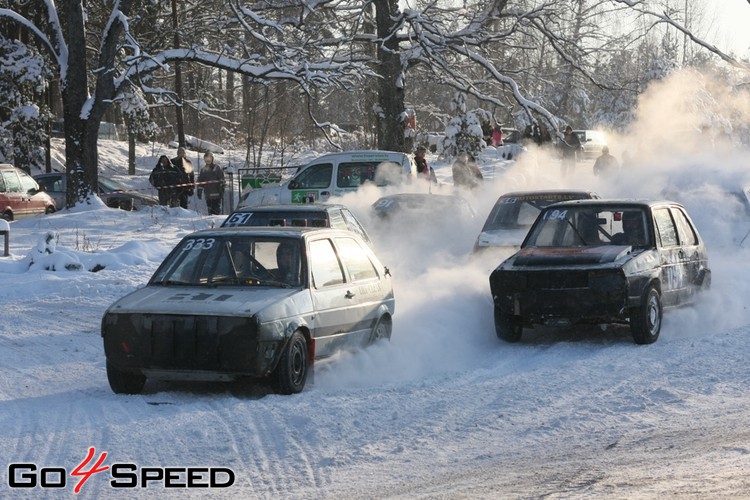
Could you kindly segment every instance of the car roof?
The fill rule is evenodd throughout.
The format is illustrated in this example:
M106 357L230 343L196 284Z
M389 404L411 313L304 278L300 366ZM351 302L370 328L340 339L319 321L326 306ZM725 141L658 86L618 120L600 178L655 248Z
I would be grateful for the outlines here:
M233 211L235 213L258 212L298 212L302 211L309 212L325 212L334 209L347 209L346 205L338 204L308 203L304 204L280 204L253 206L247 206L239 207Z
M378 199L375 203L381 200L425 200L430 198L434 199L453 200L467 201L463 197L458 195L426 193L400 193L391 195L384 196Z
M312 235L321 235L354 237L359 238L357 234L351 231L331 228L317 228L294 226L239 226L237 227L220 227L209 229L200 230L185 236L185 238L192 237L199 235L203 237L211 235L222 235L233 234L237 235L246 234L252 234L264 237L281 237L306 238Z
M322 159L331 158L348 157L352 157L357 160L399 159L399 161L405 157L406 153L394 151L380 150L352 150L348 151L329 153L325 154L314 159L313 162L317 162Z
M528 196L543 196L550 195L548 196L563 195L579 195L587 199L598 198L600 197L595 192L583 190L557 189L550 189L548 190L541 190L519 191L510 192L502 194L500 198Z
M647 208L654 208L662 206L678 206L684 208L683 205L677 202L666 200L629 199L610 198L612 199L596 199L574 200L558 202L548 206L546 209L553 207L576 206L582 205L587 206L606 206L617 205Z

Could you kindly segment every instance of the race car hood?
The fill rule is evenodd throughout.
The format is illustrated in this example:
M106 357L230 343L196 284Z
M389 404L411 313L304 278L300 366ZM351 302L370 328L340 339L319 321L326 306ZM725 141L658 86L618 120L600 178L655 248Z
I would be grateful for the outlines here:
M306 289L293 289L262 287L218 287L214 288L148 285L125 296L110 306L106 313L127 313L190 315L236 316L258 315L262 316L285 317L306 312L312 309L310 294ZM285 308L290 313L285 313Z
M603 246L563 248L526 248L521 250L514 256L513 263L518 266L556 266L579 265L608 264L616 261L633 252L631 246L626 246L603 245Z
M500 229L484 231L479 234L477 241L477 247L520 247L529 228L520 228L518 229Z

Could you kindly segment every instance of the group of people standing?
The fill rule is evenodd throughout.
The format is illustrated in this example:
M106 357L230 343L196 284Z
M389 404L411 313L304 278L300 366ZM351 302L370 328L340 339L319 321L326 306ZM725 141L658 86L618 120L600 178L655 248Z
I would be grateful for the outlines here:
M160 205L172 207L188 208L189 199L195 192L197 186L197 196L199 200L205 195L206 204L209 215L221 215L221 206L223 198L225 185L223 169L216 164L212 153L207 151L204 155L204 165L200 170L196 185L195 170L192 163L187 157L185 147L179 147L175 158L170 159L165 155L161 155L148 180L157 190Z

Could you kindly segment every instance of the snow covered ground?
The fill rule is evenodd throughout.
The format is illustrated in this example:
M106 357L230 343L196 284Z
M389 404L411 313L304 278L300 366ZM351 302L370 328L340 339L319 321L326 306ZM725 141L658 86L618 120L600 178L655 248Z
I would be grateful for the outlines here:
M164 256L184 234L220 223L222 216L206 217L204 203L193 201L190 210L161 208L134 214L96 205L11 223L10 257L0 257L0 303L4 304L0 332L0 451L4 461L0 498L72 497L79 478L71 474L80 463L88 471L105 452L101 467L129 464L153 478L165 467L231 469L235 481L227 488L164 488L164 480L145 481L137 474L135 490L112 487L111 469L91 476L81 486L78 498L162 498L478 498L675 498L745 497L750 489L750 310L750 238L739 244L750 229L750 220L725 193L749 185L744 150L717 158L717 154L669 164L635 166L614 179L593 178L590 164L580 164L575 176L561 181L556 161L530 154L516 165L487 152L480 161L487 180L479 192L465 194L479 214L473 226L456 228L449 234L427 220L418 241L414 228L384 234L370 217L369 206L380 193L373 190L342 198L372 232L380 257L393 271L397 302L392 341L361 352L341 354L317 364L313 380L299 396L277 396L261 385L148 382L141 396L114 395L108 386L100 330L101 315L111 302L146 282ZM659 197L667 185L687 206L709 247L714 287L696 306L667 312L660 339L653 345L635 346L627 329L526 330L522 344L506 344L495 338L488 275L498 262L472 261L466 257L494 200L508 190L566 186L597 190L602 196ZM160 154L174 151L139 148L137 176L116 176L133 188L146 188L148 173ZM125 171L126 144L103 142L100 152L103 171ZM450 164L428 157L444 186L437 191L451 191ZM11 487L10 464L24 464L14 478L20 483L47 483L30 488Z

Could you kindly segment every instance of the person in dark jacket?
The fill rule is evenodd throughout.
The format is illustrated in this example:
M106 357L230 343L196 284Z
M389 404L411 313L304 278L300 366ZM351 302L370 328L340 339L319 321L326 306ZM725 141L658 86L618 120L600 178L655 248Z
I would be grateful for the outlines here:
M567 126L565 130L564 136L560 142L560 147L562 151L562 160L561 165L562 175L566 176L574 171L577 158L582 148L580 140L576 134L574 134L571 126Z
M212 152L207 152L204 156L205 165L200 171L198 179L197 198L201 199L204 194L209 215L217 215L221 214L221 208L224 192L224 171L214 162L214 158Z
M177 156L170 161L177 170L180 176L180 186L176 188L177 198L181 207L187 209L188 205L189 197L193 195L195 179L194 168L191 162L186 156L186 151L184 147L179 147L177 151Z
M426 152L426 148L423 146L419 146L416 151L414 159L417 169L418 176L430 180L430 169L428 166L425 156Z
M594 174L598 176L604 176L616 173L619 171L620 166L616 158L612 155L610 153L608 146L603 146L601 155L596 160L593 167Z
M167 206L177 206L177 201L175 195L175 185L179 183L179 174L169 159L167 155L162 155L159 159L156 165L149 176L149 181L151 185L157 189L158 196L160 205Z

